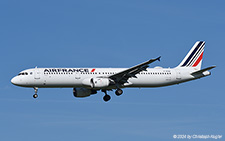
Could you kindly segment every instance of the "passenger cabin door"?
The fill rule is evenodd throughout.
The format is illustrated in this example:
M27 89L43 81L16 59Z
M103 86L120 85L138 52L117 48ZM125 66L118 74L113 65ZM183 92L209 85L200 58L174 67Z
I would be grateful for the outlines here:
M181 72L178 70L176 70L176 80L181 80Z
M75 80L80 80L81 79L81 75L80 72L74 72L75 74Z
M36 67L35 66L34 73L34 78L36 79L40 79L40 70Z

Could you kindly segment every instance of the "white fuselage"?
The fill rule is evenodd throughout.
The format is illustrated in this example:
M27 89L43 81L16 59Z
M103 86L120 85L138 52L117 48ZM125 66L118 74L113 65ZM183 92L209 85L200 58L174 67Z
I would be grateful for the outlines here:
M83 87L87 87L84 82L85 79L91 78L95 78L102 77L100 78L108 77L112 75L127 69L128 68L35 68L33 69L29 69L22 71L19 75L14 77L11 81L13 84L24 87L38 87L42 88L47 87L61 87L59 88L68 87L76 88ZM174 69L157 67L155 68L149 68L145 71L139 72L141 73L136 74L136 78L134 77L128 79L127 83L124 83L122 87L157 87L166 86L170 85L177 84L195 79L206 76L210 75L210 71L206 71L203 75L195 76L191 75L192 72L197 71L192 68L172 68ZM109 86L104 89L111 89L115 88L115 86Z
M123 92L121 88L130 87L159 87L172 85L196 79L210 75L210 72L208 71L216 67L213 66L203 69L201 67L205 43L204 41L197 41L182 61L177 67L173 68L164 68L158 67L152 68L148 68L150 64L156 61L160 61L160 57L146 61L144 62L129 68L40 68L28 69L21 72L18 76L14 77L11 81L14 85L25 87L33 87L35 91L34 98L38 98L37 92L39 88L52 88L57 87L61 88L66 87L73 87L73 95L76 97L86 97L96 93L100 90L106 94L103 98L104 101L109 101L110 97L107 93L107 91L116 89L115 94L119 97Z

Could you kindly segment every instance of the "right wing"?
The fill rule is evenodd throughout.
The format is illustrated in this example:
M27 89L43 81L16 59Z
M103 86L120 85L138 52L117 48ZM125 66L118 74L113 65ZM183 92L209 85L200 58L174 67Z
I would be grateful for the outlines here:
M146 71L146 70L149 66L149 64L155 62L157 59L159 62L161 57L159 57L155 59L151 59L145 62L130 68L120 72L113 75L109 76L110 79L114 80L115 83L120 85L126 83L128 79L132 77L136 78L136 76L135 75L142 71Z

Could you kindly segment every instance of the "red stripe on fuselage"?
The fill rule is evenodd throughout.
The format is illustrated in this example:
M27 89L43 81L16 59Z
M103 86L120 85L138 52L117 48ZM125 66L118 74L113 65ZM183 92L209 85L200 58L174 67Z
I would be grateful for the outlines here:
M196 67L202 59L203 57L203 51L202 53L197 60L192 67Z
M95 70L96 69L92 69L91 72L94 72Z

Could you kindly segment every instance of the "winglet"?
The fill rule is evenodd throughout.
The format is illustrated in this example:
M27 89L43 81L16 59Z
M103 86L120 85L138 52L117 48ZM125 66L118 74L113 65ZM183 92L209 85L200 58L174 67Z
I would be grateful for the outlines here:
M155 59L159 61L161 60L161 56L160 56L157 58Z

